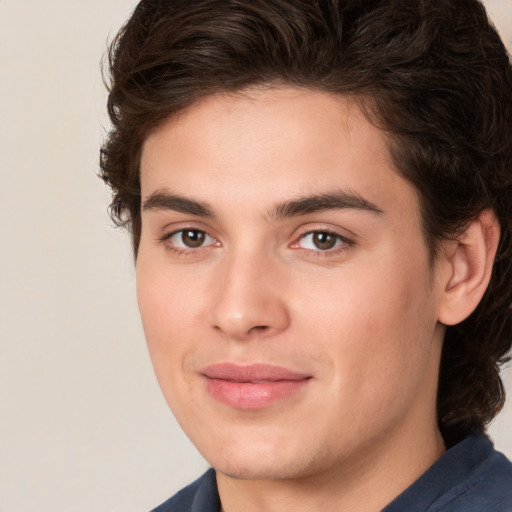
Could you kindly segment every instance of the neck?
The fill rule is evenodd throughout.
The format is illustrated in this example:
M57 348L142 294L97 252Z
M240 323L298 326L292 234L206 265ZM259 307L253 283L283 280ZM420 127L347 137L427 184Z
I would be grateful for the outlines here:
M376 445L374 440L365 447L358 451L357 455L321 472L295 479L270 481L264 480L238 480L218 472L217 479L223 512L309 512L313 510L322 510L326 512L376 512L381 510L425 472L445 451L443 440L437 426L433 425L428 435L405 438L401 429Z

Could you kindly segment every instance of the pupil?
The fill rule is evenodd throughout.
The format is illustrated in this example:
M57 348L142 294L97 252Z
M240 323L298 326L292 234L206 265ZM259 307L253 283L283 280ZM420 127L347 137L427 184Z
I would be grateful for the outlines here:
M316 247L322 250L330 249L335 246L336 241L336 237L328 233L324 232L318 232L320 233L315 233L313 237L313 241Z
M205 233L201 231L195 230L189 230L183 232L182 236L182 240L185 245L192 248L198 247L202 245L205 239Z

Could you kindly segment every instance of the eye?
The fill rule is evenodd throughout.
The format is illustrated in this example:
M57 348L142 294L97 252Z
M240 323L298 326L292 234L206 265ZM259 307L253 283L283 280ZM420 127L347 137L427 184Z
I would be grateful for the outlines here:
M166 241L176 248L181 249L194 249L209 245L212 245L217 241L204 231L196 229L183 229L170 234L165 239Z
M327 251L338 247L348 242L339 234L327 231L312 231L301 236L298 245L303 249L319 251Z

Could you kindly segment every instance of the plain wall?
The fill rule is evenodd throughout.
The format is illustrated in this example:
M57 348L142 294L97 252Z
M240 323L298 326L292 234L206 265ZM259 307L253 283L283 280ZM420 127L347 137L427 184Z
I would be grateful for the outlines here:
M152 508L201 473L207 466L175 423L160 393L149 360L135 302L135 277L128 236L112 228L106 209L110 195L96 175L98 171L98 150L108 124L105 112L106 97L99 69L106 45L136 3L128 0L0 0L0 461L0 512L101 511L137 512ZM489 430L498 447L512 459L512 399ZM512 0L491 0L487 3L508 44L512 46ZM512 390L511 371L506 375L508 390Z

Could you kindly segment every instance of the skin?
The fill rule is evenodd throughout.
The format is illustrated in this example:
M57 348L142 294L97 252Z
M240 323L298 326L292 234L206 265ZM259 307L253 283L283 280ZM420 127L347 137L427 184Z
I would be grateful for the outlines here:
M394 171L383 133L369 123L356 105L347 99L325 93L283 88L246 91L242 94L210 96L159 127L146 140L141 159L142 233L137 262L138 302L154 368L166 400L187 435L215 469L224 512L340 510L375 511L381 509L423 473L445 450L437 425L435 404L439 363L444 328L438 319L451 315L446 295L454 275L451 259L443 256L432 270L420 226L418 199L414 188ZM207 392L201 372L207 365L226 361L244 364L258 362L282 366L311 376L306 386L295 395L258 410L237 409L219 402ZM276 205L308 196L343 192L362 198L377 209L346 207L282 216L276 214ZM208 206L209 215L180 211L164 199L172 194ZM205 233L202 245L187 248L182 229ZM314 233L333 233L334 247L326 250L315 245Z

